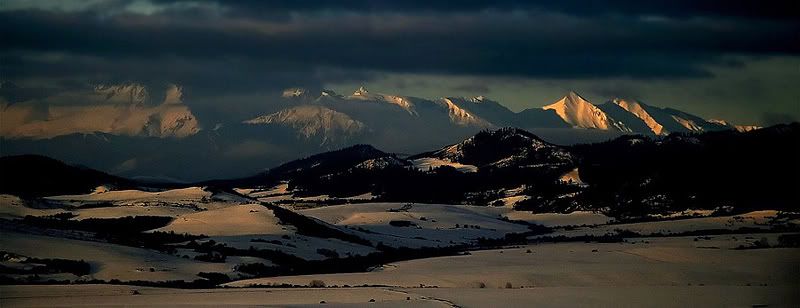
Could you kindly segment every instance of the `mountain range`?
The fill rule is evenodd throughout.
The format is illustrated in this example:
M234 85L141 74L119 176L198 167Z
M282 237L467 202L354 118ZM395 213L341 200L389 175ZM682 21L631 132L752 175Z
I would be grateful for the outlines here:
M283 98L294 101L297 105L260 118L269 118L269 121L250 120L245 123L268 123L282 125L297 129L304 138L319 136L325 141L337 137L362 134L365 130L374 132L387 129L380 123L366 123L378 113L393 113L392 117L406 126L431 125L434 121L439 123L446 122L451 126L478 129L514 126L529 130L570 128L587 129L627 134L664 135L675 132L699 132L725 130L750 130L753 126L735 126L719 120L708 120L679 110L651 106L632 99L615 98L599 105L593 104L576 93L571 92L555 102L540 108L531 108L515 113L499 103L482 96L469 98L461 97L445 97L433 100L402 96L372 93L362 87L349 96L338 95L330 90L314 96L309 90L296 88L283 91ZM368 114L364 114L364 110L353 110L355 104L370 104ZM326 117L320 117L324 110Z
M800 136L800 123L791 123L748 132L724 131L695 134L677 133L664 137L624 136L598 143L563 146L550 143L525 130L512 128L482 131L462 141L430 151L408 156L384 152L370 145L360 144L299 159L245 177L183 184L156 184L117 177L82 167L71 167L51 159L33 155L0 157L0 166L6 172L0 192L26 196L40 196L58 193L87 193L101 185L114 188L143 187L147 188L202 186L215 190L233 190L241 188L266 191L283 184L295 196L323 196L319 202L339 202L353 196L370 195L373 201L512 206L516 209L542 212L601 211L614 217L631 217L696 209L739 211L759 209L795 209L799 201L794 189L800 184L795 174L800 171L796 158L800 153L800 146L795 142Z
M269 168L298 157L357 144L370 144L393 153L413 153L443 146L455 140L466 138L482 130L506 127L517 127L534 133L543 139L556 144L586 143L607 140L626 134L665 136L671 133L696 133L727 130L752 130L754 126L736 126L720 120L709 120L674 109L651 106L636 100L616 98L602 104L593 104L573 91L547 106L513 112L500 103L485 97L446 97L431 99L375 93L361 87L349 95L341 95L329 90L315 92L301 88L285 89L280 97L265 105L262 113L224 123L202 123L183 99L181 86L169 85L161 97L140 84L128 83L115 85L97 85L88 90L50 95L36 98L1 95L0 106L3 123L0 127L4 155L39 154L77 163L128 177L150 177L154 180L191 181L214 178L243 176L255 169ZM14 86L4 82L2 94Z

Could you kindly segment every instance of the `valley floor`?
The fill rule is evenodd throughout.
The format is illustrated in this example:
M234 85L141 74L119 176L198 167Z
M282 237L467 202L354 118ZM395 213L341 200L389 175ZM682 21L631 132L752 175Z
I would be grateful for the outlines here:
M619 243L548 243L493 250L473 251L470 255L421 259L388 264L371 272L276 277L236 281L221 289L189 290L110 285L0 286L0 301L4 307L31 306L117 306L169 306L179 303L187 305L302 306L318 305L323 301L329 306L351 306L484 307L501 305L507 307L552 306L585 307L686 307L755 307L761 305L772 307L797 307L800 301L800 248L732 249L742 243L763 238L773 242L779 234L737 234L695 237L638 238ZM247 288L248 286L286 283L307 286L313 280L321 280L328 288ZM367 287L345 287L365 284L381 286Z
M724 216L711 216L707 213L679 213L674 217L653 217L659 221L619 223L599 213L586 212L533 214L504 207L373 202L308 208L264 203L225 192L212 192L200 187L158 192L131 191L50 197L33 204L14 196L0 194L0 269L14 279L3 283L31 283L40 285L0 285L0 307L83 306L155 306L194 305L217 306L316 306L324 302L327 306L504 307L556 306L569 307L765 307L800 307L800 249L798 243L799 214L774 211L760 211ZM78 228L95 227L86 222L125 222L125 216L162 216L168 218L152 232L205 233L197 242L221 244L228 256L219 260L204 259L206 252L180 238L169 253L120 241L114 242ZM507 234L526 235L528 244L429 258L392 258L402 248L461 246L477 249L480 242L501 243ZM222 281L233 281L213 289L174 289L97 283L92 278L114 283L188 281L199 279L200 272L228 278L200 286L211 287ZM245 265L259 264L268 269L280 264L293 270L274 277L275 273L253 274ZM354 258L382 250L385 255L364 267L352 266ZM285 186L264 192L247 191L251 199L286 193ZM553 233L531 233L527 223L550 227ZM34 216L62 227L36 227ZM46 285L48 279L76 284ZM56 221L54 214L71 214ZM281 254L253 254L278 250ZM76 264L86 265L82 272Z
M434 289L377 287L338 289L216 289L193 290L101 285L83 285L79 286L0 286L4 307L98 306L119 306L173 307L177 304L196 306L268 306L291 307L322 306L335 307L495 307L595 307L796 307L799 299L794 286L765 287L761 286L684 286L576 287L549 287L518 289L441 288ZM137 290L140 295L132 295L133 290Z
M707 239L695 241L695 237L655 238L637 238L618 243L549 243L502 249L474 251L469 255L430 258L391 263L370 272L293 276L239 280L226 285L241 287L276 284L307 285L313 280L321 280L329 286L384 285L403 287L484 288L590 287L685 286L800 286L800 248L733 249L742 242L763 237L776 241L777 234L739 234L714 236Z

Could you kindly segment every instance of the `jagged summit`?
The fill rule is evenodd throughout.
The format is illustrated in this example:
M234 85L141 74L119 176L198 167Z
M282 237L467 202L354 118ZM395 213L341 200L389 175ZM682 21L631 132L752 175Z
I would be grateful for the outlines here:
M667 133L662 125L654 118L650 114L647 110L649 106L646 105L638 101L631 99L614 98L611 102L616 105L632 114L644 122L653 134L658 135L663 135Z
M457 102L458 98L448 98L446 97L436 101L441 106L446 108L451 122L460 126L468 126L484 128L493 126L491 123L475 115L466 109L462 108Z
M335 97L339 96L335 91L327 89L323 89L325 90L322 90L320 95L323 97L327 97L325 96L331 97Z
M483 103L483 102L488 100L485 96L481 95L470 98L470 101L476 103Z
M566 96L571 98L574 100L581 100L589 102L588 101L588 100L583 97L575 91L574 90L570 90L567 94Z
M283 99L275 106L270 106L270 113L280 110L283 116L270 118L270 122L281 122L303 137L324 135L330 140L356 140L338 134L350 136L357 130L360 137L389 138L401 138L407 143L431 144L435 139L447 136L464 136L482 129L515 126L536 132L557 143L571 144L585 137L595 140L622 133L665 135L675 132L698 132L718 130L752 130L754 126L738 126L724 121L708 120L679 110L651 106L634 99L615 98L597 106L575 91L570 91L554 103L538 108L531 108L518 112L511 111L506 106L483 95L468 97L445 97L434 99L370 92L366 86L361 86L349 95L341 95L330 90L312 91L305 87L286 88L281 93ZM65 98L81 102L72 106L65 104L53 104L43 108L41 103L14 100L9 92L21 92L16 90L0 93L0 103L4 116L0 132L1 137L39 139L79 133L106 133L114 135L161 137L184 137L193 135L200 130L200 125L184 100L184 89L177 85L169 85L165 90L155 92L140 83L129 82L118 84L99 84L87 89L52 97L48 101ZM590 129L610 132L565 132L570 128ZM1 89L12 88L12 84L4 82ZM306 106L299 109L288 110L288 107ZM232 119L238 124L245 118ZM437 134L424 136L428 130ZM308 106L320 106L324 109Z
M363 85L351 95L345 99L382 103L386 103L398 106L403 110L410 115L418 115L414 105L408 97L378 93L370 93Z
M98 84L89 89L77 90L64 95L82 103L78 105L49 105L43 113L40 104L34 101L27 101L3 107L4 125L0 127L0 136L11 138L20 138L43 139L73 134L87 134L104 133L116 135L166 138L171 137L181 138L193 135L200 131L200 125L190 108L182 102L182 88L177 85L168 85L163 100L156 104L149 103L152 97L147 87L137 83L124 83L120 84Z
M285 98L293 98L306 96L308 94L308 90L304 88L286 88L288 89L284 89L281 96Z
M135 105L140 106L145 104L149 101L150 96L146 87L140 84L130 82L132 83L114 84L100 84L94 85L93 89L95 93L103 97L107 101L123 104Z
M298 135L305 139L320 138L320 145L327 145L339 143L347 140L351 137L360 133L365 129L365 125L361 122L353 119L346 114L331 109L326 107L315 105L303 105L285 109L268 115L258 117L248 120L242 122L245 124L257 125L270 124L274 124L292 128L297 131Z
M363 86L360 87L351 95L354 96L366 97L370 94L368 90Z
M182 97L183 99L183 89L181 86L173 84L169 84L166 91L165 98L162 104L169 104L178 105L183 104Z
M616 130L626 132L631 132L625 125L612 119L603 111L575 92L571 90L567 95L554 103L541 108L548 110L553 110L566 122L576 128L586 128L604 130Z
M678 110L671 108L662 108L648 105L636 100L628 99L614 98L611 102L622 108L640 119L649 127L651 132L656 135L667 135L674 132L699 132L732 129L737 129L736 126L721 120L706 120L694 115Z

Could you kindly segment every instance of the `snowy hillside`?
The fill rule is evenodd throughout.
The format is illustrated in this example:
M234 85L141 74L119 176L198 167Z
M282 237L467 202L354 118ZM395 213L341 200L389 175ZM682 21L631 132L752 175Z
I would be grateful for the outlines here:
M164 98L159 105L150 104L151 98L146 88L137 84L123 84L121 85L97 85L90 91L78 91L44 99L42 101L34 100L13 104L0 104L3 124L0 128L0 136L8 138L21 138L44 139L58 136L81 133L85 134L98 132L119 135L153 137L173 137L180 138L193 135L200 131L200 126L195 116L190 109L182 100L183 93L181 87L176 85L169 85ZM68 101L74 104L63 104Z
M481 167L501 167L543 164L557 164L570 162L573 158L567 151L557 146L547 143L536 136L526 131L518 129L505 128L497 130L482 132L459 143L445 147L439 150L413 156L409 159L432 159L471 166L475 165Z
M275 95L258 111L244 113L240 111L209 113L208 105L198 108L203 114L195 116L193 105L184 104L184 89L171 85L162 93L136 83L91 86L83 90L12 103L0 101L0 136L3 140L3 155L39 154L130 177L157 176L179 182L205 180L220 177L238 177L304 156L359 144L369 144L386 151L397 153L418 153L435 149L472 136L484 129L515 127L530 131L549 143L565 145L606 141L625 134L636 134L660 136L673 132L688 133L722 130L753 130L756 126L739 126L720 120L707 120L678 110L647 105L635 100L619 98L597 106L574 92L545 107L532 107L519 112L510 111L505 104L484 96L468 97L450 96L438 98L421 98L395 93L389 94L358 88L349 95L341 95L329 90L311 90L303 88L289 88ZM447 162L427 160L417 164L423 168ZM543 102L529 102L533 106L541 106Z
M724 121L712 120L705 120L697 116L693 115L677 110L669 108L661 108L650 106L635 100L615 98L610 102L624 109L643 121L650 129L651 133L657 135L667 135L673 132L699 132L732 129L736 129L735 126L731 125Z
M357 120L354 120L344 113L338 112L322 106L305 105L282 110L278 112L245 121L242 123L255 125L266 124L275 124L293 128L301 135L307 139L314 137L320 137L323 144L339 139L346 138L359 134L365 129L365 125Z

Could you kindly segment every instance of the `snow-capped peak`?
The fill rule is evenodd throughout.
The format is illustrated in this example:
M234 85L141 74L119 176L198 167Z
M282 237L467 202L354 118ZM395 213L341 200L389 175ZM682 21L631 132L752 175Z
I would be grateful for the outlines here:
M182 98L183 96L183 90L181 86L173 84L168 85L168 86L163 104L168 104L166 105L173 104L178 105L183 104Z
M719 125L726 126L734 126L724 120L716 119L708 119L707 122Z
M554 110L564 121L577 128L587 128L605 130L613 129L623 131L630 131L624 124L617 122L610 118L607 114L574 91L570 91L567 95L554 103L541 108L548 110Z
M267 115L262 116L242 122L250 125L271 124L276 124L293 128L297 130L299 135L307 139L314 137L321 137L321 145L340 142L352 136L360 133L365 129L365 125L361 122L353 119L348 115L322 106L314 105L303 105L286 109Z
M357 96L366 97L369 95L369 91L363 86L362 86L353 93L353 96Z
M654 134L659 135L664 135L668 133L664 128L647 110L648 106L642 103L635 100L627 99L615 98L611 101L621 108L629 112L644 122Z
M283 90L282 95L283 98L286 98L301 97L307 94L308 92L306 89L302 88L288 88Z
M581 100L587 102L589 102L579 94L576 92L572 90L570 90L567 95L569 97L574 100Z
M370 93L364 86L359 87L356 91L354 91L352 95L348 97L348 99L363 100L382 100L382 99L381 95L378 95Z
M362 86L351 95L348 99L373 102L383 102L392 104L397 106L401 108L411 115L418 115L416 111L413 103L406 97L386 94L376 93L370 93L366 88Z
M760 129L764 127L753 125L733 125L734 129L740 132L747 132Z
M116 85L98 84L93 87L94 92L102 96L107 101L115 101L119 103L140 106L145 104L149 99L149 94L147 90L143 85L136 83L125 83Z
M752 125L736 125L727 121L723 120L715 119L708 119L707 122L716 125L731 128L737 131L742 132L746 132L759 129L763 127Z
M390 95L383 95L383 99L388 102L396 105L407 111L410 115L418 115L415 109L414 104L409 101L406 97Z
M476 96L471 98L470 101L476 103L481 103L488 99L485 96L481 95L480 96Z
M450 98L446 97L436 101L441 105L447 108L450 119L452 123L463 126L474 126L486 128L492 126L492 124L485 120L474 115L468 111L464 109L459 106Z

